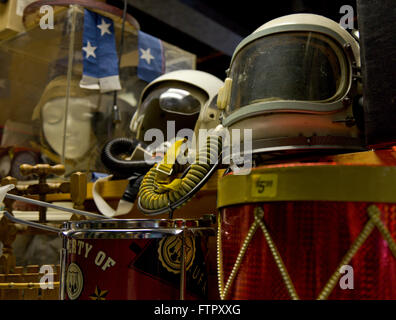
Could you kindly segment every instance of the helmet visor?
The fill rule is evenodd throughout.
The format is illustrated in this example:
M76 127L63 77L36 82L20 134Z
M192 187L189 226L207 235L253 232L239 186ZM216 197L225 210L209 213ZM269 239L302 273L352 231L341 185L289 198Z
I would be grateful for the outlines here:
M199 113L201 108L201 102L188 91L183 89L175 88L169 88L159 94L159 105L162 110L173 113L188 115Z
M170 85L166 83L152 89L144 98L138 110L137 119L141 117L141 124L138 129L138 139L142 139L148 129L158 129L165 133L167 132L167 122L174 121L176 131L183 129L193 129L202 107L207 99L207 95L198 88L191 88L185 85Z
M259 38L241 49L234 61L230 70L230 76L233 80L230 104L228 113L244 106L260 102L286 100L326 102L336 100L346 89L346 59L340 47L331 39L323 34L312 32L289 32L287 33L279 33Z

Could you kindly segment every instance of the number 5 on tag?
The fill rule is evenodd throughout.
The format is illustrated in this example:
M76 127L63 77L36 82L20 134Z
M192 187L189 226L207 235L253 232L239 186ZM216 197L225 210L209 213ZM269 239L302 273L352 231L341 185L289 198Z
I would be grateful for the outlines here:
M277 174L262 174L258 175L253 175L252 178L251 196L254 197L260 197L272 198L276 196L277 194L277 182L278 178Z

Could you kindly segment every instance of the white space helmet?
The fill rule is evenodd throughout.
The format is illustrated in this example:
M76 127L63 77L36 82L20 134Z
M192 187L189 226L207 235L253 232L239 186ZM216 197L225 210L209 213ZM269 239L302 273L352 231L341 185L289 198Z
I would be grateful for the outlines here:
M347 31L334 21L322 16L311 14L293 14L275 19L261 26L239 44L233 55L224 86L219 92L217 104L223 112L223 125L231 129L252 128L253 149L256 153L314 149L361 150L363 145L362 135L357 122L354 103L361 94L359 44Z
M182 129L186 129L195 130L198 118L200 118L200 123L206 123L206 119L213 120L210 116L204 118L202 111L207 110L207 106L214 98L217 94L219 89L224 83L216 77L206 72L195 70L178 70L162 75L154 80L146 86L141 95L137 110L132 119L130 125L130 129L137 140L143 141L145 133L150 129L158 129L166 134L168 121L174 121L176 128L176 133ZM217 113L212 117L216 117L219 111L215 110Z

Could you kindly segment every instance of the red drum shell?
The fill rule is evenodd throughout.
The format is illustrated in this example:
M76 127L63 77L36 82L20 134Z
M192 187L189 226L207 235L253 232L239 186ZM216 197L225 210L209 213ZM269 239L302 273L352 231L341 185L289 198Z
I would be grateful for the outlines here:
M264 214L263 221L282 259L297 293L300 299L316 299L333 273L337 271L342 259L369 219L367 208L371 205L376 205L381 212L381 220L390 233L394 242L396 238L396 204L358 201L351 202L343 201L295 201L276 201L276 196L263 202L246 195L246 202L253 199L255 203L242 203L220 208L221 226L221 246L224 283L226 283L248 231L254 220L254 208L259 207L263 208ZM353 267L353 289L343 289L340 284L342 279L338 280L328 299L396 299L396 259L382 235L375 226L372 232L348 264ZM226 299L287 299L291 298L260 227L259 227L249 245ZM252 175L266 173L266 169L253 170ZM282 188L282 175L278 175L278 188ZM223 194L221 202L232 202ZM239 185L236 175L232 184ZM317 182L325 185L327 181ZM304 187L304 178L300 186ZM222 193L220 182L219 193ZM295 170L289 174L297 174ZM277 171L271 170L272 175ZM362 175L366 174L362 168Z
M142 226L140 230L136 229L130 230L125 229L114 232L104 233L100 227L108 223L121 223L126 220L98 221L98 230L88 230L80 229L81 233L77 232L65 233L62 260L62 269L61 290L63 299L98 300L179 300L181 296L180 287L181 280L180 273L182 240L181 235L161 234L155 227L150 230L146 226ZM214 230L210 228L199 228L201 229L185 237L186 262L185 285L184 299L205 299L207 295L207 241L210 234L214 235ZM90 220L91 224L96 222Z

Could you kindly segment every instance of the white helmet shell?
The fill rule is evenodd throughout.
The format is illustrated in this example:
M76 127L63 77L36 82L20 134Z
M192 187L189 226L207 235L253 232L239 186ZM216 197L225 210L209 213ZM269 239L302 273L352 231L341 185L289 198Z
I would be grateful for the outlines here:
M358 107L354 101L361 96L360 69L361 65L359 43L338 23L328 18L314 14L293 14L274 19L262 25L244 39L238 45L233 54L224 87L219 90L218 106L223 112L222 124L230 130L248 128L253 129L253 150L258 153L282 150L309 149L335 149L362 150L362 135L357 123L361 123L361 119L355 119L354 109ZM323 63L299 64L302 60L291 60L295 57L304 57L311 49ZM313 82L300 81L299 73L301 68L302 75L309 75ZM309 96L307 88L313 88ZM292 52L298 52L294 57Z
M189 70L180 70L167 73L155 79L146 86L142 92L140 98L137 110L134 115L131 121L130 126L130 130L136 135L139 128L139 123L141 123L143 115L139 111L143 101L153 88L160 84L168 82L172 82L176 81L196 87L207 93L208 99L201 108L201 111L206 110L205 105L212 101L218 92L219 88L223 85L223 82L218 78L206 72L201 71L197 70L187 69ZM199 117L201 119L201 113Z

